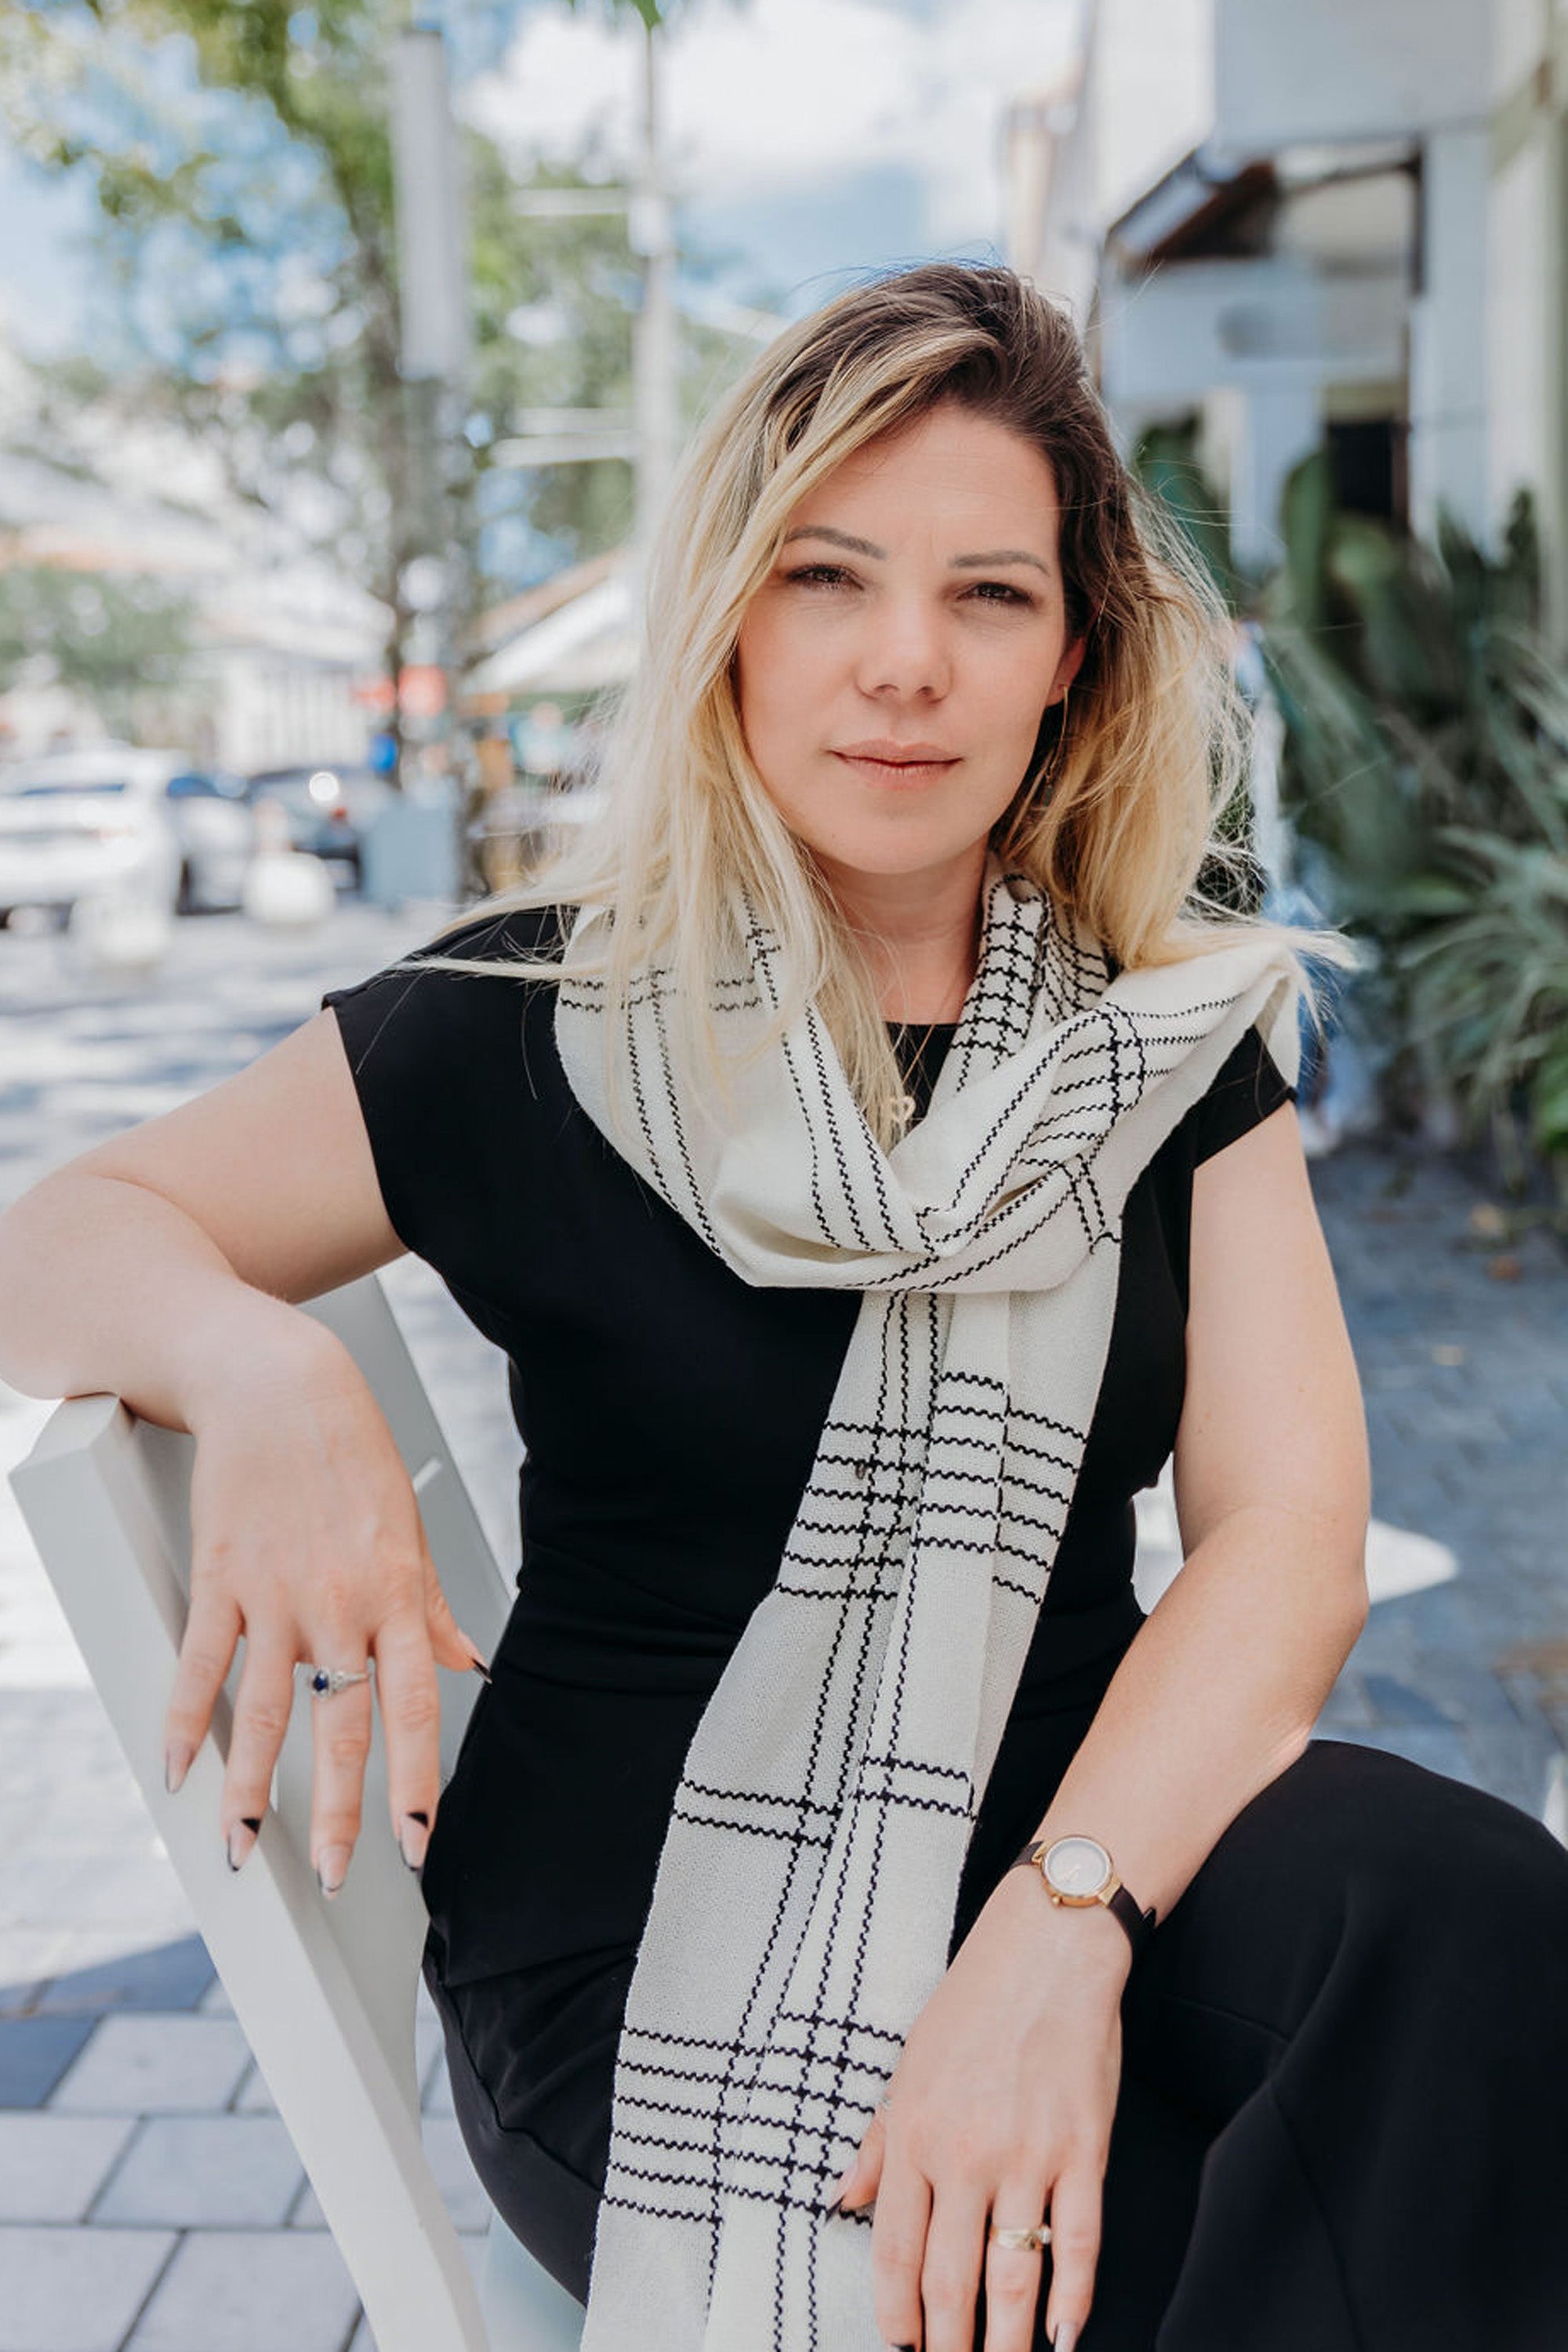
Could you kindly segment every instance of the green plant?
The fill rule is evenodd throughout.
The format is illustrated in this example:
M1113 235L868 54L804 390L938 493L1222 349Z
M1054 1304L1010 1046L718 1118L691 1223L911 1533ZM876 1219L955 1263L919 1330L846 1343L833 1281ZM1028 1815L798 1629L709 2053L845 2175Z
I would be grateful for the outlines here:
M1477 1116L1510 1109L1522 1094L1531 1145L1561 1173L1568 1171L1568 856L1539 845L1521 845L1466 827L1444 828L1444 849L1457 866L1468 867L1468 880L1452 885L1456 911L1434 920L1405 942L1399 963L1409 981L1415 1028L1461 1098L1468 1097ZM1497 1133L1514 1181L1522 1174L1513 1119L1500 1117Z
M37 562L0 568L0 694L26 678L75 689L90 701L110 730L134 735L136 699L148 689L176 686L185 677L192 659L192 608L188 599L153 578L72 571Z
M1375 940L1398 1048L1390 1070L1413 1096L1446 1095L1470 1139L1489 1127L1510 1181L1520 1182L1531 1152L1546 1162L1568 1203L1568 688L1540 632L1539 555L1529 497L1516 499L1499 555L1488 556L1451 517L1443 520L1435 549L1333 505L1325 456L1298 467L1284 500L1286 560L1258 598L1266 662L1287 724L1282 793L1300 837L1316 844L1332 877L1339 918Z
M409 566L437 539L459 554L460 591L474 607L622 541L631 520L631 476L625 457L516 470L496 458L532 409L630 406L636 263L624 211L542 220L518 207L519 194L599 186L596 164L531 163L470 122L463 130L473 352L463 430L447 435L447 491L439 516L429 515L421 410L403 379L388 68L399 34L421 13L393 0L0 0L0 128L34 168L75 183L92 199L97 225L93 360L50 371L49 396L68 448L71 375L89 424L173 426L216 464L235 503L267 516L271 531L359 583L386 611L386 674L416 661L420 623L407 591ZM502 50L516 14L514 0L469 0L444 13L453 56L471 70ZM734 339L689 321L680 333L688 408L747 355ZM658 0L614 0L617 12L658 23Z

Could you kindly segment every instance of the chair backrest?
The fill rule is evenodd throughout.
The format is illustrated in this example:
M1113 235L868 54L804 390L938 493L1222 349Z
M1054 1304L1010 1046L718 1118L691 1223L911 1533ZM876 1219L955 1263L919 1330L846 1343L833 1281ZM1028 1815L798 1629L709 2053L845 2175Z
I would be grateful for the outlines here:
M243 1871L228 1872L218 1832L218 1809L239 1661L216 1706L212 1729L177 1796L163 1789L163 1725L189 1596L191 1437L136 1419L111 1395L69 1399L58 1408L11 1478L20 1507L233 2006L363 2300L380 2352L491 2352L470 2269L423 2153L414 2059L414 2014L426 1912L390 1832L379 1713L366 1774L363 1827L344 1889L329 1903L317 1887L309 1846L312 1754L309 1705L297 1704L277 1769L274 1803ZM430 1549L456 1618L489 1655L511 1599L379 1284L374 1276L315 1301L309 1310L343 1339L367 1379L412 1475ZM450 1774L479 1678L442 1671L442 1776Z

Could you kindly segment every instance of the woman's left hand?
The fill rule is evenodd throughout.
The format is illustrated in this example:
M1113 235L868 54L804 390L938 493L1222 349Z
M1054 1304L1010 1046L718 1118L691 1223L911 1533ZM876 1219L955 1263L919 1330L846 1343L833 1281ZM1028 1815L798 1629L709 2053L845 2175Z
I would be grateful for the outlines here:
M889 2087L837 2194L847 2210L875 2200L871 2263L877 2326L889 2345L926 2352L976 2352L977 2294L983 2276L987 2307L983 2352L1030 2352L1044 2255L988 2242L988 2227L1028 2228L1048 2219L1053 2272L1045 2333L1058 2351L1075 2341L1090 2310L1100 2244L1101 2189L1121 2070L1121 1998L1132 1956L1123 1928L1105 1909L1054 1907L1034 1871L1012 1870L1001 1880L909 2034Z

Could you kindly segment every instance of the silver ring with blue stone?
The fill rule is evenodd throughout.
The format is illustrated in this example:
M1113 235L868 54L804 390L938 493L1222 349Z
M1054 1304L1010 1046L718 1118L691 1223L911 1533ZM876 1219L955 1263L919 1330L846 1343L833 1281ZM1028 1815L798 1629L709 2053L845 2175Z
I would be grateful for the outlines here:
M312 1696L319 1697L331 1695L352 1685L370 1680L370 1667L353 1672L309 1664L310 1686Z

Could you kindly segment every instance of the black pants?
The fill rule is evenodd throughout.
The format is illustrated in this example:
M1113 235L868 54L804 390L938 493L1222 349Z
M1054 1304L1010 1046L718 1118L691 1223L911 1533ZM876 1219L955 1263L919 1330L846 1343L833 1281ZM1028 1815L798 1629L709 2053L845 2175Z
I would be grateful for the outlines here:
M1101 2254L1081 2352L1568 2352L1568 1853L1521 1809L1383 1751L1317 1739L1232 1822L1142 1956L1123 1998L1123 2074L1105 2179ZM444 2017L458 2119L489 2194L513 2231L570 2290L584 2300L608 2118L587 2120L578 2147L548 2154L527 2132L502 2128L493 2091L504 2070L504 2023L445 1991L427 1954L426 1974ZM561 2063L613 2032L630 1968L619 1959L561 2028ZM587 2072L605 2080L602 2048Z

